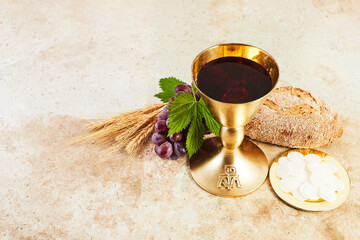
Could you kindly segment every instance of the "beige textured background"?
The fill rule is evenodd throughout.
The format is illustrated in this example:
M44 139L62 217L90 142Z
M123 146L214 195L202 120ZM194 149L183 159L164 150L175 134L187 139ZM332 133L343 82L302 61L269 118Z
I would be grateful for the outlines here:
M0 239L360 239L360 153L360 70L360 4L359 0L297 1L280 0L272 1L105 1L24 1L2 0L0 4ZM98 159L97 154L100 149L91 145L69 146L65 144L73 136L83 133L82 125L89 119L142 106L157 101L153 96L158 90L157 82L160 77L174 76L190 83L190 65L196 54L209 46L225 42L242 42L260 47L271 53L278 62L281 72L281 85L292 85L307 89L327 102L344 117L344 136L334 144L320 149L335 156L348 171L352 181L352 187L349 199L338 209L323 213L302 212L288 206L276 197L268 181L256 192L243 198L225 199L209 195L194 184L188 173L185 159L174 161L163 161L153 153L151 144L135 160L122 153L107 159ZM266 152L270 162L280 153L287 149L260 143L260 147Z

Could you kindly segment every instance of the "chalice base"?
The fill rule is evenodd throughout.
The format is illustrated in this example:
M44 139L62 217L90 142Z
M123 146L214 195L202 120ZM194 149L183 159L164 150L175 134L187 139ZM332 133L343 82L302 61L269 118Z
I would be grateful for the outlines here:
M250 141L245 138L240 146L240 147L232 150L224 148L221 142L220 138L214 137L206 139L201 149L189 160L190 172L194 180L201 188L210 193L222 197L240 197L251 193L256 190L262 185L266 178L268 173L268 162L266 156L260 148Z

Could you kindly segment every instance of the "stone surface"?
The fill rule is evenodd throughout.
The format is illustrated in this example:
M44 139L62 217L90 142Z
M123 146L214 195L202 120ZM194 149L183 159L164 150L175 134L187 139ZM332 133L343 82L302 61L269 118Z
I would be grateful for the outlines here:
M358 92L360 88L359 74L360 52L360 6L357 1L274 1L270 3L263 1L80 1L19 1L3 0L0 11L0 239L9 239L356 239L360 238L360 161L360 98ZM286 205L276 196L267 180L259 190L243 198L228 199L212 196L203 191L191 180L185 158L176 161L164 161L154 154L152 145L148 145L139 156L132 157L122 153L104 158L99 157L100 148L89 144L71 146L67 144L72 137L84 133L83 126L89 118L95 118L139 107L157 101L153 96L158 90L157 82L159 78L173 75L187 82L191 79L190 64L198 53L209 46L226 42L242 42L260 47L271 53L278 62L281 71L280 84L301 87L322 98L344 117L344 135L335 143L320 149L336 157L349 173L352 183L349 199L341 206L333 211L317 213L299 211ZM287 149L263 143L258 143L270 161Z

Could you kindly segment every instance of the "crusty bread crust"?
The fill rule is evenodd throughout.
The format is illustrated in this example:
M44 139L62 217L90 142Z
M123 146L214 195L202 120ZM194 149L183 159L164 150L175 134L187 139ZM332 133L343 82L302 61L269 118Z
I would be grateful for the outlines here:
M298 88L289 86L275 89L270 95L251 121L245 127L245 134L251 138L260 141L283 146L299 148L311 148L323 146L333 142L342 136L343 130L341 119L337 113L331 110L325 102L313 97L310 93Z

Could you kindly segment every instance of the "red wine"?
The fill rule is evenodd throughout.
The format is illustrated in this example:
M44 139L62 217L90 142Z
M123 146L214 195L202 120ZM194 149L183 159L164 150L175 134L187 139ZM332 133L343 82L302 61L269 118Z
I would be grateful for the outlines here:
M272 88L272 81L268 72L259 64L253 61L239 57L224 57L212 61L204 65L200 70L197 76L197 84L200 90L209 97L222 102L231 103L244 103L258 99L270 92Z

